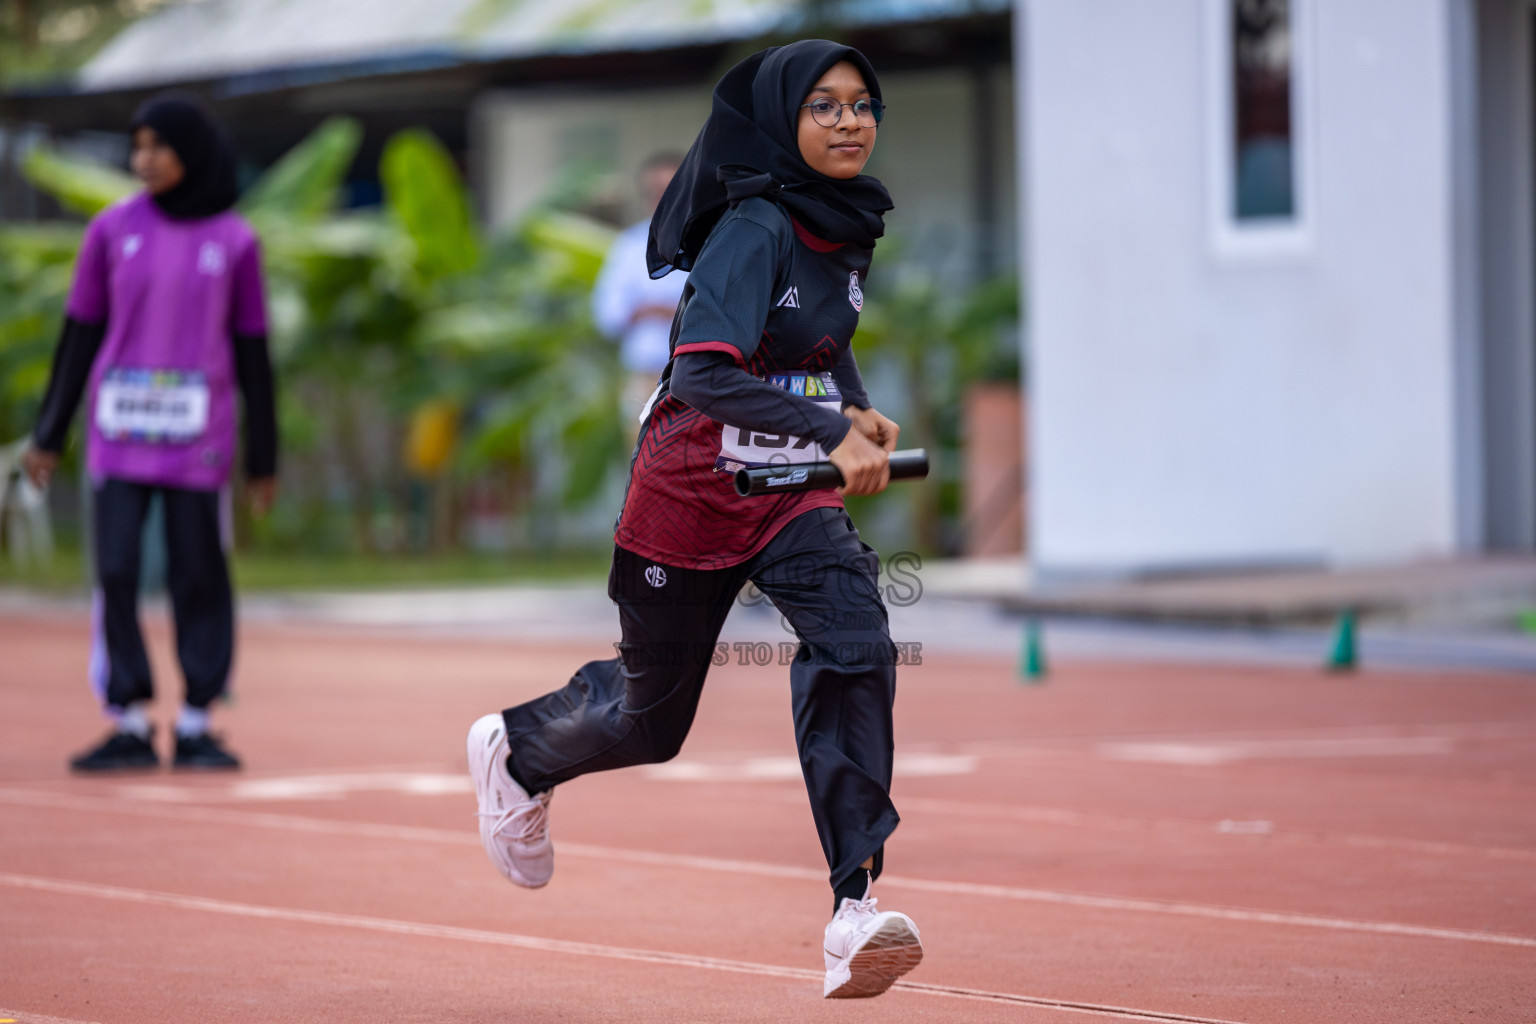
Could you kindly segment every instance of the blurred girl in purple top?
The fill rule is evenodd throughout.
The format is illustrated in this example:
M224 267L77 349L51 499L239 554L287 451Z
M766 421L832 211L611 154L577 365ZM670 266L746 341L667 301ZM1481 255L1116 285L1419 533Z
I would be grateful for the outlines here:
M227 138L199 99L167 92L151 98L132 118L132 169L146 190L98 214L86 231L46 394L25 467L34 483L45 487L58 462L75 409L87 396L87 462L93 489L93 542L98 579L93 684L116 728L103 743L71 761L76 771L110 771L158 766L148 709L154 691L137 612L141 534L151 496L161 495L166 529L167 579L187 694L175 725L174 767L234 770L240 763L208 730L209 705L226 689L233 655L233 604L225 551L224 496L236 453L237 387L245 408L244 466L256 515L263 515L274 497L277 448L274 399L258 242L250 226L231 209L237 196L235 155Z

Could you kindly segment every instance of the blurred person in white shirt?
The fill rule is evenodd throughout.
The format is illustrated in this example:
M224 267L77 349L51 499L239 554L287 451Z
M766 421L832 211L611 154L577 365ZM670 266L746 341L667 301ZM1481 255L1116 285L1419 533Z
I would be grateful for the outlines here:
M650 224L649 211L646 219L625 229L617 236L606 257L592 295L594 321L602 332L618 344L620 359L628 375L624 390L624 409L638 431L638 419L669 358L669 344L672 321L688 275L678 271L653 280L647 270L646 247ZM648 210L653 212L681 162L675 153L657 153L646 160L639 171L639 188Z

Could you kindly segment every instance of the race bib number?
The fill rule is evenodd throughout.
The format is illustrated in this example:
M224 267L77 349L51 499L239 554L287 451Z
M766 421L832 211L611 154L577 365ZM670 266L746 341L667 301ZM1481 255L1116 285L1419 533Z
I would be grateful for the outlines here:
M160 443L187 443L199 439L207 428L209 409L209 391L202 372L113 368L101 380L96 402L96 426L107 440L133 440Z
M722 445L715 467L717 471L733 473L741 469L827 461L827 453L810 438L784 434L764 434L725 423L722 428ZM817 374L774 374L764 379L771 385L840 411L842 402L841 396L831 372Z

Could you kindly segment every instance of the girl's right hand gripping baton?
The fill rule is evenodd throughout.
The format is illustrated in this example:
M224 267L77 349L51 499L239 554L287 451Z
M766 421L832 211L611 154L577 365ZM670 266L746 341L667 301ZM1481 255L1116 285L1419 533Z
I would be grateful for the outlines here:
M844 483L841 473L831 461L762 467L738 470L734 479L736 493L741 496L760 495L838 487ZM926 478L930 464L926 449L910 449L891 452L888 459L891 480Z

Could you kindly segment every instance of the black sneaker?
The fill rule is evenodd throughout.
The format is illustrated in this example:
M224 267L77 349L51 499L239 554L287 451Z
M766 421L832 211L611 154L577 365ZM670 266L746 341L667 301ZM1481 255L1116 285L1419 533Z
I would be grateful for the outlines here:
M69 764L74 772L110 772L153 769L159 767L159 760L149 739L130 733L118 731L113 733L97 747L73 758Z
M211 734L206 732L195 736L178 736L176 740L173 768L193 770L239 770L242 763Z

